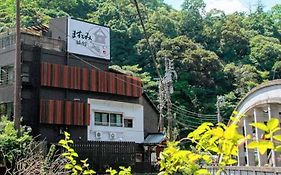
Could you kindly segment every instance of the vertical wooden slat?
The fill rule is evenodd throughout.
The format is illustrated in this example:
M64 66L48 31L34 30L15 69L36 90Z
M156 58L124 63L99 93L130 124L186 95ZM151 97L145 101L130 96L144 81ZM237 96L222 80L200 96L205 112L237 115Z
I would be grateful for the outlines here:
M62 106L63 102L61 101L57 101L57 122L58 120L57 124L63 124L62 110Z
M88 81L89 82L88 70L84 68L82 70L82 90L89 90L88 87L88 83L89 85Z
M69 73L67 66L63 66L62 82L62 87L65 88L69 87L68 86L69 75L67 74L69 74L68 71Z
M51 86L51 64L48 64L47 62L47 85L50 86Z
M125 79L127 84L126 89L126 95L128 96L132 96L132 87L131 89L132 86L131 85L132 81L131 83L131 78L130 77L126 77L126 79Z
M54 123L54 118L53 120L54 116L54 100L50 100L48 101L49 105L48 104L49 108L48 110L49 110L48 118L47 122L50 123Z
M66 125L70 125L71 123L71 108L72 106L70 101L66 101L65 104L65 123Z
M97 89L98 82L97 84L97 71L95 70L91 70L91 90L93 91L97 91L98 87Z

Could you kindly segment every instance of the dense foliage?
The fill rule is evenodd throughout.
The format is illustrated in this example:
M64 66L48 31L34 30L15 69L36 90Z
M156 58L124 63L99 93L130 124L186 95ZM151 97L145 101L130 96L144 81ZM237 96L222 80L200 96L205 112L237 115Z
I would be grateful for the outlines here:
M205 4L203 0L185 0L181 10L176 10L166 4L161 0L139 0L140 11L143 16L149 40L156 53L160 69L163 74L163 57L174 59L175 67L179 77L175 85L175 91L173 95L173 101L192 111L215 114L216 95L224 95L226 99L223 115L228 116L242 96L255 86L265 81L281 78L281 27L280 23L281 9L281 4L277 5L268 11L264 11L261 4L250 14L242 13L226 14L222 11L214 10L205 12ZM144 37L135 6L130 0L54 0L50 1L40 0L22 0L22 25L27 26L43 23L47 25L49 18L69 15L81 19L111 27L112 64L123 66L128 70L136 70L141 75L138 69L142 67L141 71L150 73L141 76L157 78L155 69L149 49ZM15 8L13 0L3 0L0 6L0 32L14 26ZM157 89L146 82L151 91Z
M0 120L0 165L3 165L8 166L12 164L15 159L22 156L26 154L26 150L25 148L31 143L32 139L32 137L30 136L28 131L26 131L26 127L22 127L21 130L21 135L18 135L18 133L16 129L15 131L14 124L14 123L8 120L4 117L1 117Z

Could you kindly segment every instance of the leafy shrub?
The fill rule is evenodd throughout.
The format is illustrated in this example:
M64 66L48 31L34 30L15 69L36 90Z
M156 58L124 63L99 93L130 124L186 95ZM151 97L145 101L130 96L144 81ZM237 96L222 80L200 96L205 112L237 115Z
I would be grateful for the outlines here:
M88 160L89 159L77 161L79 156L71 146L71 144L75 143L71 140L70 135L70 134L66 132L64 132L65 138L59 141L59 144L63 147L65 151L65 152L61 155L67 159L67 163L63 167L73 175L83 174L84 175L92 175L97 173L93 170L89 168ZM127 168L123 167L119 167L120 169L119 173L115 170L111 168L105 171L111 175L131 175L131 168L129 167Z
M171 175L175 174L198 175L206 175L211 174L203 167L215 162L219 167L219 171L216 173L220 174L223 170L224 172L224 167L228 165L232 165L236 163L236 158L238 154L238 146L242 143L247 139L249 139L249 136L244 137L243 135L239 134L237 130L238 126L237 124L240 117L236 118L232 117L233 122L227 126L223 123L219 123L216 125L207 122L200 125L197 129L192 132L185 138L181 140L176 142L172 142L168 143L168 147L161 153L160 158L160 171L159 175ZM179 143L184 140L188 140L195 144L194 149L188 150L183 150L179 148Z
M19 136L17 131L14 127L14 123L10 121L5 117L1 117L0 124L0 163L5 165L6 166L12 163L15 158L18 157L25 155L25 147L32 141L32 137L29 135L29 131L25 131L27 127L22 127L20 128L20 132L21 134Z

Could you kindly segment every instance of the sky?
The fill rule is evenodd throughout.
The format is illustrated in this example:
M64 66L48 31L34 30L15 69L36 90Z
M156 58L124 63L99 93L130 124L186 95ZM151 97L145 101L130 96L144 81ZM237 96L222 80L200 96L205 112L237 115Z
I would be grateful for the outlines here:
M214 8L225 11L226 14L232 13L236 11L242 12L243 11L249 11L250 7L253 9L255 9L258 0L204 0L206 4L206 11L209 11ZM261 0L261 1L264 6L266 11L272 7L277 4L281 4L281 0ZM164 0L164 2L170 5L176 9L180 9L182 4L184 0Z

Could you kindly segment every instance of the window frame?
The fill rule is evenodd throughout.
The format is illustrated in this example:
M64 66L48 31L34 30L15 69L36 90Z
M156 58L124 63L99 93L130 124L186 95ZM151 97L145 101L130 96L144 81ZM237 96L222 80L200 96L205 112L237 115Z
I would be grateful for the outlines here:
M95 110L93 108L94 118L94 125L99 126L114 127L124 127L124 117L123 113L119 112L114 112L110 111L109 113L109 111ZM97 123L96 120L96 113L105 114L109 115L108 116L107 124ZM119 126L118 123L114 123L113 125L111 121L111 117L112 113L114 115L119 115L121 116L121 120L120 120L121 122ZM101 119L102 121L102 118ZM115 120L116 122L116 119Z
M94 125L101 126L109 126L109 122L110 124L109 119L109 114L104 112L102 112L94 111ZM96 121L96 116L97 118L96 114L98 113L101 114L100 119L100 121ZM107 114L107 121L105 122L103 122L103 114Z
M134 128L134 119L132 118L127 118L129 117L125 118L124 119L124 123L123 121L124 125L124 128ZM125 122L125 120L131 120L132 122L132 127L126 127Z

